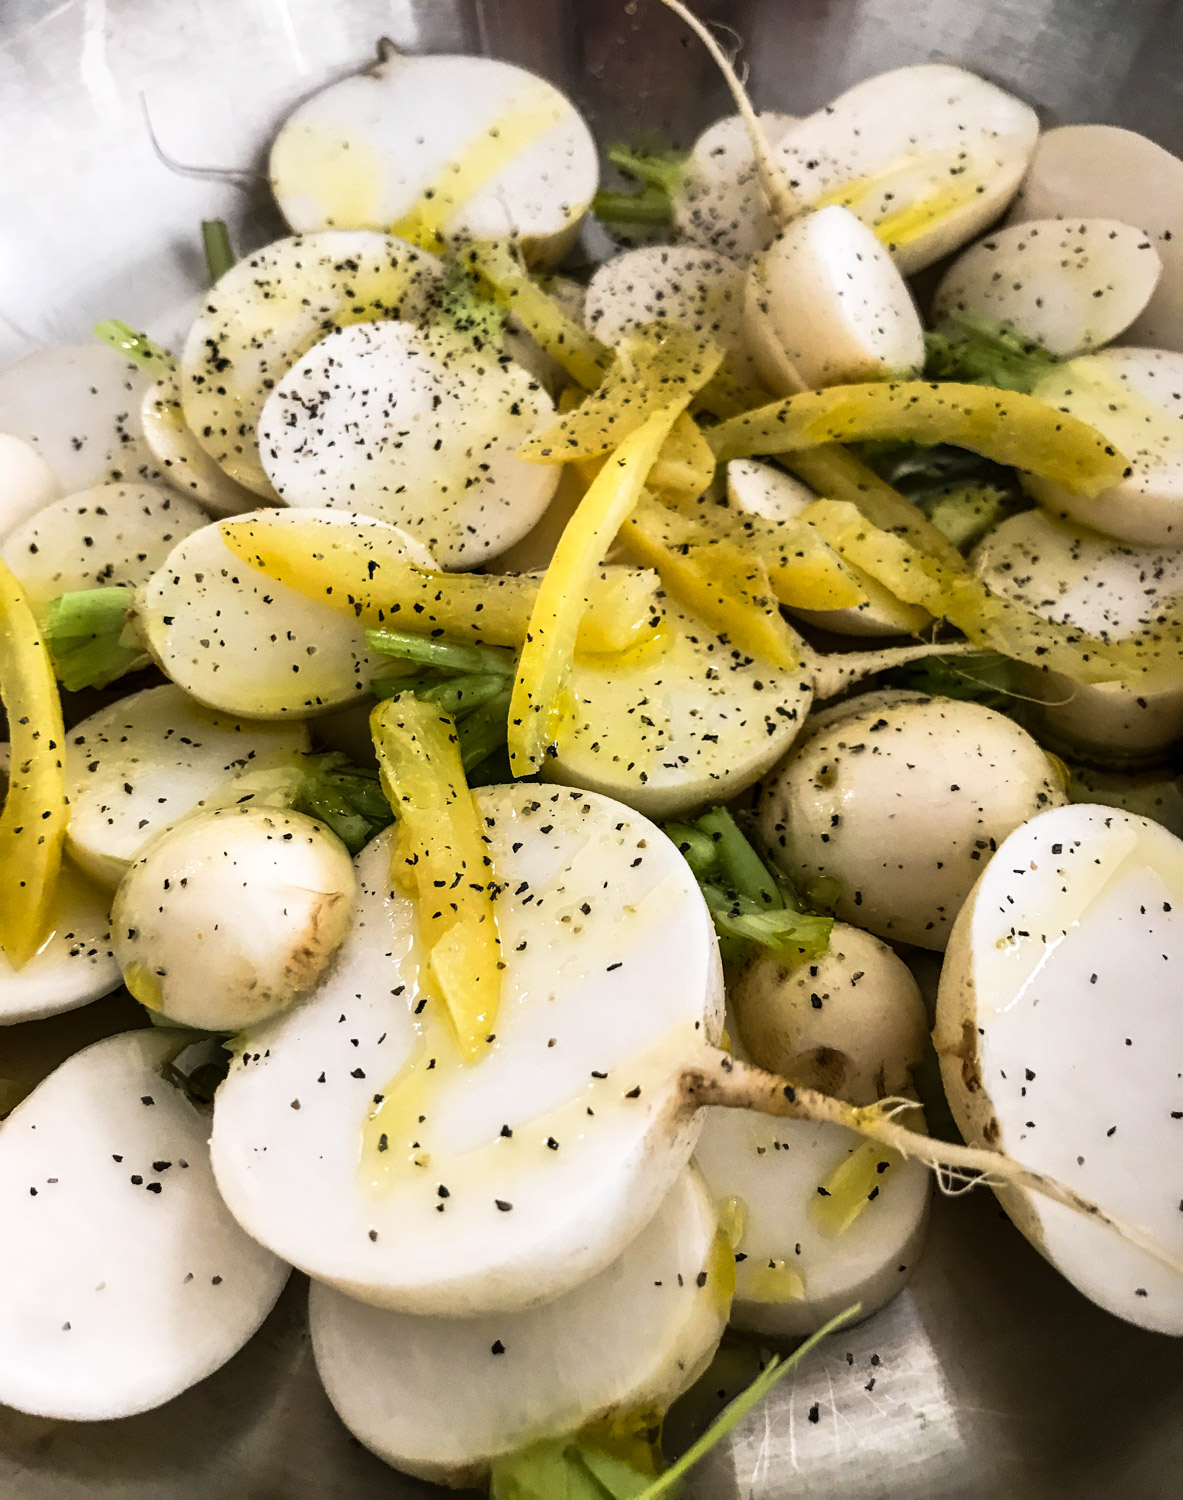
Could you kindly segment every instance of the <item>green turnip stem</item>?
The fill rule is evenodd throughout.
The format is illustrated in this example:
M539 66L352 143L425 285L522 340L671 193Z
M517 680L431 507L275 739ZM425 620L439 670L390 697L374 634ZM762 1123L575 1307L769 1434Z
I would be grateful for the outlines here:
M172 371L175 367L175 360L171 353L142 333L136 331L120 320L103 320L94 326L93 333L101 340L133 362L159 374Z
M222 219L203 220L201 226L203 247L208 271L211 283L216 283L236 262L230 239L228 228Z
M144 649L128 622L128 612L134 600L134 589L122 586L68 592L51 601L46 609L44 622L45 638L51 652L59 681L69 691L105 686L131 669L144 655Z
M516 656L512 652L492 647L437 640L417 634L386 629L367 629L366 634L367 646L374 652L394 658L453 672L472 674L496 674L512 676L516 668Z
M411 677L400 676L373 680L371 686L376 696L385 698L406 692L435 703L454 718L459 719L468 711L475 710L504 690L506 679L502 674L466 674L443 678Z
M987 1186L1013 1188L1037 1194L1099 1224L1173 1272L1183 1277L1183 1258L1166 1249L1133 1224L1115 1216L1052 1177L1024 1166L1002 1152L937 1140L897 1123L895 1115L921 1107L913 1099L889 1098L864 1108L855 1106L718 1052L700 1067L684 1069L680 1086L685 1104L693 1110L710 1105L751 1110L774 1117L840 1125L931 1168L944 1183L951 1177L965 1187L977 1182Z
M593 201L593 212L602 222L619 224L668 225L671 219L673 206L665 190L648 183L642 190L633 193L608 190L598 191Z
M507 743L508 723L511 689L507 684L494 696L464 716L457 724L457 733L460 740L462 762L466 774L473 771L498 749Z

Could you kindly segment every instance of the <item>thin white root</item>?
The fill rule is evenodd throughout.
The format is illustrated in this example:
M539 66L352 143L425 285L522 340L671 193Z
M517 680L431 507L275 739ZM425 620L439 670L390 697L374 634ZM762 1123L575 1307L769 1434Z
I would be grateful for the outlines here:
M924 642L913 645L851 652L819 653L806 648L802 651L803 658L813 677L814 692L820 702L836 697L849 688L883 671L937 655L944 656L970 655L981 649L966 641L946 642Z
M150 115L146 94L142 90L139 96L143 117L154 154L165 167L176 175L193 179L227 182L245 191L249 191L267 180L265 174L243 169L208 167L181 163L164 150L156 134Z
M724 77L742 119L751 143L760 184L778 229L783 228L802 211L802 207L778 163L751 101L733 65L709 28L693 14L681 0L662 0L699 38Z
M687 1108L695 1109L709 1105L748 1109L776 1117L842 1125L929 1167L938 1176L975 1184L1022 1189L1037 1194L1101 1225L1176 1274L1183 1277L1183 1258L1166 1249L1133 1224L1112 1215L1092 1201L1045 1174L1026 1167L1002 1152L940 1141L894 1122L902 1108L916 1108L913 1101L892 1097L867 1107L857 1107L717 1052L703 1066L683 1071L680 1088Z

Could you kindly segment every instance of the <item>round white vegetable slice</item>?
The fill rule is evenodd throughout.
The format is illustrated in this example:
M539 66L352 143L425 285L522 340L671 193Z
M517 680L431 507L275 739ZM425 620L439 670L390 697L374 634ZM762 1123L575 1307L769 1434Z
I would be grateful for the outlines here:
M625 659L576 658L570 682L572 708L559 729L556 755L545 763L547 777L611 795L654 818L678 817L713 802L729 801L755 782L783 756L803 724L813 698L811 673L805 664L792 673L777 670L744 654L670 599L664 599L664 625L652 640Z
M1148 232L1164 270L1150 302L1129 332L1131 343L1183 351L1183 161L1143 135L1110 125L1075 125L1046 130L1040 137L1012 211L1015 220L1093 216L1119 219Z
M237 262L210 290L186 342L179 372L184 420L201 447L235 482L269 499L275 496L259 458L256 428L266 396L301 356L330 331L350 324L400 318L416 321L427 314L443 275L438 260L395 237L357 230L284 238Z
M744 325L744 277L742 268L725 255L695 246L655 245L630 249L599 266L588 287L584 313L585 326L605 344L616 345L628 331L658 320L684 326L713 338L730 358L737 375L744 381L754 377Z
M364 626L252 568L227 548L216 523L202 529L175 548L137 596L136 613L153 656L168 676L201 702L225 712L259 719L312 716L369 694L369 682L385 661L366 650ZM273 510L254 512L250 518L271 525L307 524L311 514L328 525L381 524L339 511ZM429 553L410 536L400 532L410 561L423 568L436 566Z
M834 203L847 207L874 229L904 275L918 271L983 232L999 215L1016 191L1036 143L1039 122L1032 108L976 75L950 65L930 63L890 70L861 82L786 132L774 154L801 202L814 208Z
M492 1461L547 1438L564 1437L596 1421L632 1417L638 1410L662 1412L703 1370L725 1326L732 1277L713 1206L696 1172L683 1172L651 1221L613 1263L595 1277L540 1308L464 1318L429 1318L376 1309L315 1283L310 1296L310 1320L316 1366L335 1409L357 1438L391 1465L424 1478L463 1486L480 1484Z
M370 1302L409 1312L464 1316L545 1303L602 1270L647 1223L689 1159L699 1122L679 1101L678 1066L703 1055L721 1020L721 977L713 927L692 875L671 842L643 817L596 794L518 784L476 792L500 893L496 910L506 971L493 1044L473 1065L461 1064L449 1024L419 985L412 903L390 889L391 834L379 835L357 860L361 893L353 929L321 991L286 1014L250 1030L216 1099L212 1149L219 1187L248 1232L315 1277Z
M140 1000L173 1021L205 1030L236 1031L282 1011L319 982L352 922L356 888L349 852L324 825L303 814L247 806L199 812L155 837L123 876L111 910L115 949L128 988Z
M826 952L815 960L791 965L772 953L761 953L740 971L729 985L729 1002L747 1054L760 1066L860 1106L912 1090L912 1073L924 1055L928 1037L927 1011L915 980L904 962L882 940L844 923L836 923Z
M105 707L70 730L66 737L66 774L71 816L67 838L70 854L84 870L103 886L114 887L148 839L186 816L253 763L302 752L309 747L304 725L245 722L219 715L200 706L173 684L145 690Z
M153 376L96 339L86 344L57 346L37 351L0 372L0 429L29 443L52 471L57 495L66 495L108 482L153 483L164 477L145 439L139 417L143 393Z
M950 1106L967 1140L1004 1150L1128 1220L1166 1250L1183 1256L1183 1214L1179 1209L1183 1164L1183 1009L1179 1004L1183 951L1183 843L1154 822L1103 807L1076 805L1036 817L1008 837L959 917L942 972L934 1036ZM1100 1306L1140 1326L1183 1336L1183 1277L1079 1214L1010 1188L999 1195L1015 1224L1063 1275Z
M394 52L367 71L335 83L301 104L285 122L271 148L270 183L286 220L297 231L329 229L387 229L453 240L519 238L531 259L554 265L572 244L598 185L598 153L589 129L570 101L554 86L522 68L486 57L445 55L407 57Z
M145 582L181 540L208 524L208 515L196 502L157 486L110 484L88 489L41 509L7 538L0 553L22 584L36 611L64 592L121 584L139 585Z
M849 714L808 735L763 790L759 813L761 834L774 859L787 873L808 883L821 875L838 880L835 914L883 938L943 950L954 921L981 870L1006 835L1031 816L1066 800L1051 762L1033 738L1007 717L969 702L933 698Z
M25 440L0 431L0 542L12 531L57 497L59 490L52 471L38 452Z
M932 620L925 610L898 601L882 584L858 570L858 583L867 597L862 603L847 608L822 611L797 609L790 611L797 618L836 634L867 637L893 636L919 633ZM772 520L793 520L818 498L809 487L773 464L747 459L735 459L726 464L728 502L738 511Z
M1167 769L1139 771L1109 770L1072 763L1069 796L1073 802L1098 804L1115 807L1160 823L1177 837L1183 839L1183 774Z
M1148 305L1163 267L1150 236L1143 230L1115 219L1075 219L1063 222L1052 219L1033 220L998 230L969 249L950 266L934 295L933 316L939 328L969 316L1014 331L1062 358L1096 349L1119 337Z
M891 377L911 378L924 363L924 329L906 282L874 232L848 209L836 204L803 215L791 223L753 263L746 280L744 326L760 378L769 389L784 396L808 388Z
M138 1030L100 1041L66 1061L0 1127L0 1195L6 1232L0 1239L0 1401L26 1412L61 1420L108 1420L159 1406L217 1369L246 1343L272 1307L287 1277L287 1267L243 1233L220 1201L209 1166L207 1118L161 1075L178 1045L175 1034Z
M359 324L333 332L302 357L268 398L259 421L259 449L271 483L291 506L357 511L402 527L428 547L443 567L471 568L496 555L526 534L541 517L558 483L560 468L521 461L516 451L555 408L543 388L512 361L464 335L421 331L404 322Z
M680 239L743 261L765 248L775 234L775 227L759 184L750 138L739 114L722 117L699 136L690 153L681 190L673 194L674 224ZM759 115L760 125L770 145L776 147L798 118L766 110Z
M986 536L973 553L973 570L992 590L1058 624L1070 625L1100 639L1121 640L1144 633L1152 634L1172 596L1183 590L1183 550L1160 551L1126 546L1101 535L1052 519L1037 509L1008 518ZM1058 741L1106 761L1142 760L1160 754L1183 735L1183 689L1148 692L1118 683L1080 684L1057 674L1024 667L1020 676L1042 727Z
M22 968L14 970L0 949L0 1025L42 1018L80 1007L116 989L122 980L111 946L109 898L67 862L63 866L52 913L50 934L36 954Z
M145 439L169 483L182 492L193 496L211 513L219 516L234 515L257 508L258 496L235 482L205 451L189 429L182 410L179 378L173 370L161 375L144 390L141 407L141 418Z
M1028 489L1050 513L1136 546L1183 548L1183 354L1153 349L1113 348L1099 354L1084 356L1051 370L1035 387L1033 395L1094 425L1129 461L1130 473L1117 484L1092 497L1073 495L1045 479L1027 478Z
M927 1169L917 1162L905 1161L839 1125L774 1120L746 1110L709 1109L694 1157L720 1207L734 1243L736 1286L730 1321L743 1330L771 1337L805 1336L857 1301L863 1317L871 1315L905 1287L922 1252L932 1191ZM843 1219L852 1212L857 1216L843 1229Z

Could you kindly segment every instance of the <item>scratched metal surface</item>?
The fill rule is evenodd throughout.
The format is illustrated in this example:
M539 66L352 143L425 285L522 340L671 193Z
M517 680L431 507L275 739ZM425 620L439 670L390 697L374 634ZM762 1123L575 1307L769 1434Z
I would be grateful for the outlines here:
M678 141L727 107L706 60L653 0L0 0L0 360L49 340L82 336L97 316L123 316L167 335L202 281L195 229L201 216L227 217L240 247L262 242L279 230L257 174L271 128L297 98L364 61L380 33L413 50L486 50L533 66L567 86L605 134L654 126ZM1131 1329L1082 1302L1019 1238L987 1196L937 1204L929 1245L912 1287L873 1321L835 1340L700 1470L691 1490L701 1500L1008 1500L1012 1497L1159 1500L1177 1496L1183 1467L1183 1366L1176 1343ZM881 67L938 56L966 63L1019 91L1055 121L1106 119L1145 130L1175 150L1183 149L1183 6L1164 0L713 0L703 8L744 36L757 102L801 112ZM303 1287L297 1278L260 1336L223 1371L160 1411L113 1424L68 1426L0 1412L0 1494L13 1500L364 1500L436 1493L389 1471L347 1438L316 1384L303 1323ZM53 1026L0 1035L0 1061L20 1071L19 1051L53 1054ZM145 120L174 162L244 170L235 183L170 171L154 153Z

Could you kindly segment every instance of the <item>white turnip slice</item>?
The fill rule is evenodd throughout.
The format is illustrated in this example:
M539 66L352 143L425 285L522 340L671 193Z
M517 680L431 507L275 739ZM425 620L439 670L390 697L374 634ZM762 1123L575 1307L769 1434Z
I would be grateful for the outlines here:
M115 990L122 980L112 948L108 897L67 861L62 870L51 916L51 933L31 960L15 970L0 949L0 1025L43 1018L80 1007Z
M759 182L752 145L743 119L737 114L723 117L705 130L695 142L685 167L682 185L673 195L674 224L679 238L704 249L715 250L742 262L766 247L776 232ZM798 118L768 110L759 114L759 124L771 147L776 146Z

